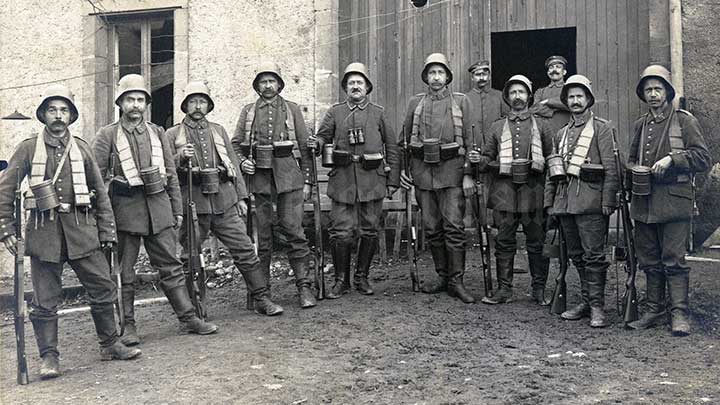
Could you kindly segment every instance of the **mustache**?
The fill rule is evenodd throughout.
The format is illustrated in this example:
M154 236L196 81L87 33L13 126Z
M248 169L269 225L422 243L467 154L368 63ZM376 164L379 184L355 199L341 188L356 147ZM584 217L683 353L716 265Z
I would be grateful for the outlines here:
M571 107L582 107L584 106L578 103L574 103L569 106Z
M516 99L512 100L512 106L517 106L526 104L526 101L521 99Z

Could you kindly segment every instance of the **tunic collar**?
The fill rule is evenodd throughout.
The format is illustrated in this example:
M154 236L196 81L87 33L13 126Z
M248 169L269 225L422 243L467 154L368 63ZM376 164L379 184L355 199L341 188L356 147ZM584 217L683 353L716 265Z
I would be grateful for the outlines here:
M547 87L552 88L561 88L565 85L564 80L560 80L562 81L556 82L558 83L554 82L551 81Z
M523 121L527 119L531 116L530 110L526 110L520 113L515 113L514 111L510 111L508 114L508 118L512 121L516 120L520 119L519 120Z
M355 104L350 102L349 99L346 99L346 103L348 107L351 111L357 108L361 109L359 110L364 110L367 106L369 103L369 101L366 97L363 102L359 104Z
M120 122L123 128L127 133L131 134L135 131L141 134L145 132L146 125L144 120L141 120L139 123L135 124L131 122L124 116L120 118Z
M49 146L53 147L57 147L61 146L66 147L69 141L69 137L70 135L69 130L66 129L65 133L60 137L56 137L50 134L46 127L44 130L44 142Z
M590 119L591 113L590 109L586 109L580 117L576 117L574 114L571 118L571 126L578 127L586 124L589 119Z
M671 115L672 111L672 104L668 103L667 103L666 107L659 113L656 115L651 109L650 111L649 118L650 120L656 122L654 123L659 123L663 121L669 117Z
M444 87L443 89L436 93L434 93L430 90L428 90L428 95L431 100L441 100L448 97L451 93L449 88L448 87Z
M202 128L207 128L208 124L208 123L207 119L203 117L202 119L197 121L190 118L191 117L185 116L182 123L193 129Z
M277 95L273 100L269 101L265 100L264 98L260 98L260 103L258 107L261 108L268 107L268 106L276 108L279 107L280 103L279 101L281 96Z
M486 85L479 89L477 87L473 87L471 91L481 94L486 94L490 91L490 87L487 83Z

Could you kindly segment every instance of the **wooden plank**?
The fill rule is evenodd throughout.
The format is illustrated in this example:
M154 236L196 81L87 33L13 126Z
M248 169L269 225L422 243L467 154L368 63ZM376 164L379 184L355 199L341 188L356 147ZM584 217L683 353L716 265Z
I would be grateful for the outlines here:
M492 62L491 45L491 34L493 14L492 13L491 0L483 0L482 11L482 17L484 22L482 26L482 35L483 47L484 51L483 56Z
M628 94L626 90L630 85L627 66L628 62L628 28L627 17L626 0L618 0L615 6L616 8L618 53L617 68L618 66L617 87L619 116L618 120L615 124L621 139L626 137L625 135L629 129L630 120Z
M607 0L606 8L607 22L605 31L607 36L606 45L607 43L607 72L606 93L608 94L609 106L609 118L616 124L619 118L619 100L617 88L618 76L618 49L617 26L617 17L616 13L618 0Z
M547 0L541 0L536 2L535 6L536 6L535 10L536 16L536 24L535 29L541 29L545 27L547 23L547 17L548 11L551 6ZM553 12L554 14L554 9Z
M640 111L639 106L639 102L635 94L635 88L634 84L638 78L640 73L639 42L639 37L638 26L639 21L638 16L638 6L636 1L628 1L627 5L628 27L628 45L629 59L627 64L629 81L632 85L627 86L627 94L630 105L629 113L631 118L639 116ZM628 131L620 140L623 146L627 146L629 141L630 132Z
M526 25L526 29L537 29L537 13L536 6L537 8L536 0L527 0L525 5ZM543 3L543 0L537 0L537 3Z
M596 18L596 44L597 56L596 63L597 69L595 83L596 85L594 89L597 95L602 102L595 107L595 111L603 117L608 117L609 113L609 103L612 101L608 99L608 84L607 33L608 29L607 24L608 23L606 9L605 5L608 0L599 0L595 2Z
M596 0L588 0L586 3L586 21L587 33L585 46L587 50L586 59L587 57L587 63L586 70L589 76L593 78L596 82L598 75L597 65L598 61L597 56L597 23Z
M342 72L352 58L352 51L354 47L352 41L349 37L352 31L352 24L348 21L352 15L352 6L353 2L340 1L338 5L338 34L339 38L338 61L338 65L336 68L336 72ZM342 100L344 92L339 90L338 95L338 100Z
M505 0L490 0L492 6L494 21L493 19L492 31L496 32L507 31L507 5Z
M565 3L566 12L565 21L565 27L573 27L577 25L576 12L577 0L567 0Z
M555 21L552 27L566 27L566 0L555 0L556 5L555 9L556 9ZM599 0L597 1L601 2L604 0Z
M584 75L589 76L587 70L587 53L589 52L587 44L587 28L585 12L586 3L585 0L578 0L576 3L576 25L577 29L576 34L576 61L577 71Z

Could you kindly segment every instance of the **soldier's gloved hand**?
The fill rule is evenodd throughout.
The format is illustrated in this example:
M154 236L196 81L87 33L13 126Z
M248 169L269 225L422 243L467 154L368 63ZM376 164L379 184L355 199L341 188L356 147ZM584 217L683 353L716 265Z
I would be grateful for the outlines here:
M400 184L404 189L409 190L413 187L414 182L412 177L404 170L401 170L400 177Z
M671 156L665 156L654 164L652 167L652 171L653 175L658 176L656 177L662 178L667 170L672 166L673 162Z
M312 195L312 188L310 184L304 184L303 189L303 195L304 201L308 201L311 199Z
M238 205L239 215L242 217L246 217L248 210L247 202L244 200L240 200L237 205Z
M174 227L176 230L180 229L183 223L183 216L181 215L176 215L175 218L175 222L176 220Z
M312 135L307 138L306 145L309 149L315 149L317 155L319 147L319 142L317 137L314 135Z
M607 206L603 206L602 208L602 212L603 216L607 216L609 217L615 211L615 207Z
M463 177L463 181L462 182L464 195L467 197L473 195L477 192L476 191L475 183L472 177L468 175L464 175Z
M17 240L15 236L14 235L10 235L8 236L2 240L5 246L5 247L13 256L17 254Z
M398 187L393 185L388 185L387 188L387 196L386 198L390 199L396 193L398 189Z
M249 159L244 159L246 160L243 160L240 166L241 166L241 171L246 174L251 175L255 173L255 162Z
M180 151L182 157L184 162L188 162L187 161L195 156L195 150L192 144L186 144Z
M468 161L473 164L475 164L479 163L481 155L479 151L475 149L471 150L467 153L467 155Z

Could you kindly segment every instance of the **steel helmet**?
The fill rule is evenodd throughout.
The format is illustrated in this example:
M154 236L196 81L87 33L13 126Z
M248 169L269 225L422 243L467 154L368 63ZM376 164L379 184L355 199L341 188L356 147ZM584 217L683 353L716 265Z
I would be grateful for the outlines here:
M355 62L351 63L345 68L341 83L343 90L345 90L348 76L353 73L362 75L366 82L368 87L367 94L370 94L373 88L373 85L369 78L368 68L363 63Z
M184 113L188 114L187 107L187 103L190 96L195 95L201 95L205 96L208 100L209 105L208 108L208 113L214 109L214 102L210 94L210 90L204 82L200 81L191 81L186 85L184 93L186 94L181 104L181 109Z
M65 86L61 84L53 84L46 88L43 93L41 102L36 111L36 116L39 121L45 124L43 113L47 107L48 102L54 99L61 99L67 102L70 110L70 119L69 124L75 123L79 116L77 108L74 103L74 96L70 90Z
M532 87L532 82L526 76L522 75L514 75L505 83L502 94L503 94L503 99L507 105L511 105L508 96L508 92L511 85L517 83L524 85L527 88L529 96L528 99L528 106L532 105L534 101L534 97Z
M675 99L675 90L672 84L671 72L661 65L650 65L645 68L641 75L641 77L636 89L636 93L640 99L646 102L644 94L644 85L646 80L652 78L660 80L666 88L667 96L667 101L670 102Z
M449 67L448 59L444 54L440 53L431 53L425 60L424 67L421 76L422 80L428 85L427 75L430 65L434 64L438 64L443 66L447 73L448 78L446 84L447 85L451 83L453 78L453 74Z
M567 99L567 93L571 87L582 87L590 99L586 108L590 108L593 104L594 106L595 99L593 91L591 86L592 82L586 77L582 75L577 74L568 78L562 88L560 96L561 101L564 105L568 106Z
M279 84L278 90L278 94L284 89L285 83L281 75L281 71L278 65L274 62L263 62L258 65L255 73L255 77L253 81L253 87L255 91L259 93L258 86L259 77L263 74L269 73L275 76Z
M152 97L150 92L147 88L144 78L140 75L136 74L129 74L124 76L119 80L118 85L115 102L116 105L120 106L120 102L124 94L130 92L135 91L139 91L145 93L147 100L148 105L152 102Z

